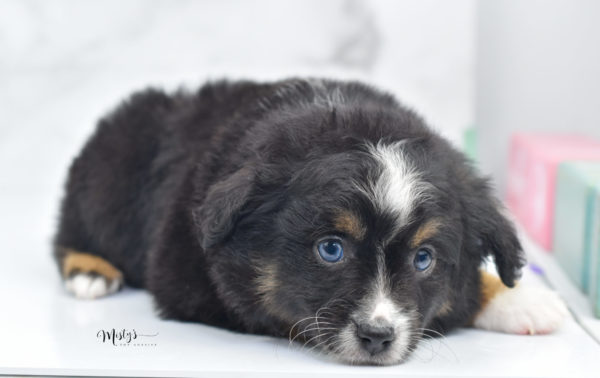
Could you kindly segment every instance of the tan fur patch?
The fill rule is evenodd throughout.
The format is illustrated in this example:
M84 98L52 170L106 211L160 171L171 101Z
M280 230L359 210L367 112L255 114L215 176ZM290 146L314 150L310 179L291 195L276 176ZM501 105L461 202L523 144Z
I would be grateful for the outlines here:
M430 238L436 234L439 230L442 224L441 219L434 218L429 220L422 225L421 225L412 238L410 242L410 247L415 248L422 244L424 241Z
M256 284L256 291L262 298L265 303L273 302L273 298L278 286L277 275L277 269L275 264L265 264L263 265L256 265L256 269L258 274L255 280Z
M86 273L92 272L101 275L110 280L118 279L122 279L122 273L110 263L102 258L97 256L72 250L67 250L66 254L63 261L62 268L63 276L66 278L75 270Z
M439 310L438 309L437 316L443 316L449 314L452 310L452 306L450 302L451 301L448 301L444 302Z
M473 317L469 322L469 325L472 326L474 321L481 312L494 297L500 293L506 290L510 290L510 288L506 287L503 283L500 278L494 275L480 269L480 306L479 310Z
M362 223L358 217L352 213L348 211L344 210L337 215L334 220L334 225L337 230L345 233L357 240L361 240L365 237L366 231L366 227Z
M278 303L276 295L279 287L278 270L276 264L258 261L253 263L257 275L255 279L256 289L255 289L260 298L260 300L267 312L279 319L293 322L294 314L290 314L280 303Z
M481 310L499 293L509 289L510 288L506 287L499 277L484 271L480 271L481 277L480 295L481 301Z

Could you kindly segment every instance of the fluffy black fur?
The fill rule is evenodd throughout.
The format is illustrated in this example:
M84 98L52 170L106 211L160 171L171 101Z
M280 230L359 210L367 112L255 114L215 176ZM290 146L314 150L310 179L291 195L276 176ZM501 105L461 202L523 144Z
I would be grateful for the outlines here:
M366 294L376 272L373 250L393 231L393 216L378 211L358 188L375 179L380 168L364 146L404 141L403 149L425 181L431 184L434 194L416 208L411 221L385 247L386 265L393 268L389 275L395 300L421 314L414 326L442 332L468 323L480 307L478 268L485 257L492 254L505 285L512 286L522 265L521 248L510 223L501 215L487 183L455 149L425 126L422 119L396 102L392 97L360 83L295 79L271 83L221 81L207 84L195 93L181 91L171 95L152 88L133 95L103 119L70 170L55 243L57 261L62 262L65 247L102 256L123 272L127 285L148 288L162 317L205 323L240 331L288 337L292 324L338 298L345 306L333 306L333 323L346 324L352 307ZM366 237L359 241L345 235L345 262L326 265L314 251L315 239L334 233L333 216L342 209L357 214L368 230ZM435 269L425 279L414 272L408 240L420 224L433 217L444 218L442 232L429 242L437 251ZM278 284L267 292L256 284L266 269L270 269L270 278Z

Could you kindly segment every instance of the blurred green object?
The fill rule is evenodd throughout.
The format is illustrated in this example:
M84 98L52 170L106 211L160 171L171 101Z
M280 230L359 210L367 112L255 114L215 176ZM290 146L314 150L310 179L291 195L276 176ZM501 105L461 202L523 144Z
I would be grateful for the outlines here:
M463 152L474 162L472 163L477 163L477 132L475 127L470 127L465 130L463 137Z
M557 171L554 234L554 253L558 262L569 276L583 292L587 293L593 306L597 316L600 316L600 304L597 298L600 292L598 275L600 258L600 161L567 161L560 164Z
M596 317L600 318L600 189L597 187L592 199L593 199L591 229L591 239L590 237L591 244L590 275L589 296Z

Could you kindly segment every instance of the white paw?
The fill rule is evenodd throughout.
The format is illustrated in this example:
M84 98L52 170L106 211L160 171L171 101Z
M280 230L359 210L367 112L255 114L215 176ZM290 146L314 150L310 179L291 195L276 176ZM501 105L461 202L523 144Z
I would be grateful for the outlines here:
M65 280L65 286L67 290L78 298L83 299L94 299L111 294L119 290L122 285L122 279L113 279L111 280L100 275L85 273L78 273L70 277Z
M553 332L561 325L568 313L566 306L560 297L554 292L544 288L518 286L499 293L485 306L475 319L474 326L483 329L514 334L545 334Z

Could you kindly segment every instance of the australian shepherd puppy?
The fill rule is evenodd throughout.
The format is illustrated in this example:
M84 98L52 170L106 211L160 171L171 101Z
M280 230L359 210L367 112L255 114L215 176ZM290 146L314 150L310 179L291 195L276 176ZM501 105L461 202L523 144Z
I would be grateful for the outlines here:
M100 121L95 132L71 166L55 241L55 256L67 290L79 298L90 299L112 294L125 284L150 290L159 313L166 318L204 323L237 331L296 338L342 361L364 364L394 364L404 361L424 334L444 333L455 327L469 326L520 334L546 333L558 328L567 311L554 292L514 285L525 260L514 229L503 213L489 186L460 152L426 126L422 118L398 103L393 97L361 83L313 79L293 79L270 83L220 81L207 84L194 93L181 91L171 94L151 89L136 93ZM494 259L499 277L482 272L481 264L489 255Z

